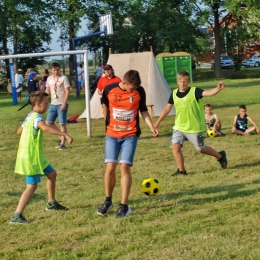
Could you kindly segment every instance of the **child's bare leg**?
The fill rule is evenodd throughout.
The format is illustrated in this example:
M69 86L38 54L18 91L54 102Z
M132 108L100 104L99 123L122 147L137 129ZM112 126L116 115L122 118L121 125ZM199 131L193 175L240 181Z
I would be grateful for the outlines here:
M19 202L15 212L20 213L22 213L25 207L28 203L34 193L37 188L37 184L27 184L26 188L22 194L19 200Z
M112 197L112 195L116 182L116 170L117 164L115 163L107 163L106 168L104 179L105 187L105 192L107 197Z
M121 190L122 194L121 203L127 205L128 203L128 198L130 193L132 182L132 177L130 171L130 165L123 163L122 162L120 166L121 172Z
M240 135L246 135L246 132L243 132L239 130L236 129L231 131L234 133Z
M212 156L218 159L219 159L223 156L222 155L211 147L207 146L206 146L200 150L197 150L198 152Z
M178 166L179 171L185 172L184 162L184 158L181 150L181 144L175 143L172 144L172 149L174 157Z
M246 135L248 135L252 132L256 130L257 129L253 126L249 128L245 131Z
M52 171L54 172L51 172L47 174L46 173L47 181L47 185L46 183L48 196L48 201L55 201L55 196L56 182L56 178L57 174L56 171Z

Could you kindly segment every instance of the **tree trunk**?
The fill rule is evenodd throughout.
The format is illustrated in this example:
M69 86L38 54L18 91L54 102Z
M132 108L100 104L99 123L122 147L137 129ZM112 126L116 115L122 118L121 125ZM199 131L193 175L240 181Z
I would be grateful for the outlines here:
M221 77L221 58L220 60L221 54L221 41L220 32L219 15L218 8L215 8L214 15L215 26L214 26L213 30L214 32L215 48L214 60L215 60L214 76L218 78L219 77Z

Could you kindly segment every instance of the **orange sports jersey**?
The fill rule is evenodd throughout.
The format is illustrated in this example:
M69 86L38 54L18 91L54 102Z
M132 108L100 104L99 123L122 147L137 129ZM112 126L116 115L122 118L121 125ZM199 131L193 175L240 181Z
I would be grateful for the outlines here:
M115 76L111 77L113 78L108 79L108 78L104 76L105 77L101 77L98 82L97 88L101 90L103 90L107 85L118 82L121 82L121 79L119 77Z
M103 105L105 105L109 108L106 117L106 135L117 138L122 138L135 135L140 137L141 131L139 121L139 110L141 112L148 111L146 104L146 96L144 88L140 85L134 92L130 92L121 89L117 82L109 85L104 89L102 97L103 99Z

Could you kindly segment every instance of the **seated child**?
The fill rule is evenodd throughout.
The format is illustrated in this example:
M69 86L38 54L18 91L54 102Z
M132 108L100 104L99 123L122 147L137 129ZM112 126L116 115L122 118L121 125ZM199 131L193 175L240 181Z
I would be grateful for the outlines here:
M205 116L206 130L210 130L208 129L213 128L214 130L217 134L217 136L225 136L225 134L221 132L221 122L216 114L212 112L212 106L210 104L206 104L204 107L205 112Z
M232 132L239 135L250 135L255 134L255 130L258 134L259 133L259 129L255 122L246 114L247 110L245 105L240 105L239 108L239 114L234 117L234 121L232 127ZM248 128L247 124L249 120L251 122L253 126L249 128Z

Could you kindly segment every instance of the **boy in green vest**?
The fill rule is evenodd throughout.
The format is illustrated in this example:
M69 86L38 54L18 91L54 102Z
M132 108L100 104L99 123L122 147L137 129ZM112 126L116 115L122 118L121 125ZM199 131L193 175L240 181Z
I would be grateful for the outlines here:
M16 161L15 172L19 174L25 175L27 186L20 198L18 205L10 221L10 224L24 224L28 221L23 217L22 212L37 188L37 183L41 182L41 177L45 175L47 178L47 182L48 202L45 210L69 210L57 202L55 198L56 172L43 155L43 131L51 134L64 136L70 144L74 139L65 133L46 125L41 115L47 111L48 105L48 94L41 91L36 91L31 93L30 97L30 101L33 107L32 111L26 118L21 126L17 129L17 134L21 136Z
M174 104L176 111L175 123L173 127L172 146L173 154L177 164L178 168L176 172L172 176L180 175L181 174L186 175L187 173L184 164L184 158L181 149L185 139L189 140L200 153L211 155L217 159L223 169L227 168L227 160L225 151L216 152L213 148L204 145L203 133L205 132L205 120L203 103L201 99L206 96L212 96L216 94L224 88L224 82L219 82L217 87L209 90L204 90L194 87L189 87L190 79L189 73L185 71L178 72L178 89L173 90L168 102L154 126L156 129L163 119L171 110Z

